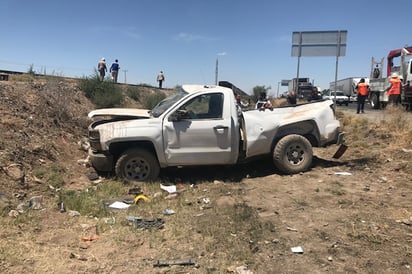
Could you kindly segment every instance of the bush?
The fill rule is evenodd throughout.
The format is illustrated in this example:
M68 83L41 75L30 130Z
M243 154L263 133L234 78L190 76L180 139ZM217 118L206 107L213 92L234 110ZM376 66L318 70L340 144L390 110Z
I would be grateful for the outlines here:
M142 99L142 104L144 108L148 109L152 109L155 105L166 97L167 96L163 93L161 92L157 92L144 96Z
M141 95L142 92L141 91L139 88L139 87L130 86L125 89L125 91L126 95L131 98L137 101L139 101L139 99Z
M80 87L83 91L86 97L90 99L92 103L94 103L98 108L113 107L120 106L123 102L124 97L122 92L120 88L114 83L110 81L100 81L99 76L96 70L94 75L81 79L80 83Z

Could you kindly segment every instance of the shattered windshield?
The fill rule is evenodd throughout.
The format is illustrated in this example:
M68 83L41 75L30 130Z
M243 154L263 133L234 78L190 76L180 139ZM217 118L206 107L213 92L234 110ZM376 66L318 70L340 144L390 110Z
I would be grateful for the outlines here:
M158 117L163 113L171 106L181 99L182 98L187 95L187 92L182 89L183 88L178 88L175 93L167 97L161 101L151 110L151 115L152 113L153 117Z

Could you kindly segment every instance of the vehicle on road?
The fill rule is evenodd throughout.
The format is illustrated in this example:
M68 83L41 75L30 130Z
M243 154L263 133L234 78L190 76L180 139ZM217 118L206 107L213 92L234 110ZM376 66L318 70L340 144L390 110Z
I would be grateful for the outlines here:
M330 87L329 89L333 91L334 90L343 91L343 92L349 99L349 103L358 101L357 100L357 92L356 87L360 80L363 78L368 85L369 81L369 78L365 77L349 77L344 79L338 80L336 82L336 89L335 86L335 82L330 82Z
M390 51L387 57L387 72L386 77L382 78L382 72L379 78L375 79L371 78L369 84L370 88L369 99L371 107L375 109L384 108L388 104L389 98L387 94L386 90L389 86L389 80L392 73L397 73L400 78L402 83L401 94L401 104L411 111L412 107L412 47L407 47L403 48L397 49ZM396 58L400 57L400 62L398 66L394 64Z
M116 176L125 181L149 181L157 179L161 168L177 166L221 165L232 165L249 161L261 156L270 156L274 165L282 174L293 174L306 171L312 166L313 152L311 147L321 147L343 143L343 134L340 130L340 124L335 115L332 101L325 100L293 106L242 111L237 105L233 90L222 86L186 85L176 89L176 92L158 103L152 110L130 109L96 109L87 115L94 120L89 127L89 158L92 165L98 172L115 172Z
M348 106L349 102L349 97L342 91L328 91L330 92L322 97L325 99L329 99L335 101L337 105L344 105Z

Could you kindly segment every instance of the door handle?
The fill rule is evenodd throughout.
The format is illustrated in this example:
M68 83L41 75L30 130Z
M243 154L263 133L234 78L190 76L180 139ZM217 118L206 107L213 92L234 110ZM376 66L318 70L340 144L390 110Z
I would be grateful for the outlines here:
M217 133L222 134L228 129L228 126L227 126L217 125L219 126L215 126L214 129Z

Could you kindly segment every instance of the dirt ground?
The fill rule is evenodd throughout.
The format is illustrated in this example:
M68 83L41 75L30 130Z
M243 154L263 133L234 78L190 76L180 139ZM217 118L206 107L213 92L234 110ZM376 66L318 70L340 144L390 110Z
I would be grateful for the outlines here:
M160 182L179 185L185 190L176 199L155 198L160 188L158 183L124 186L107 178L97 181L90 180L91 169L82 163L88 154L81 148L81 140L87 136L87 113L94 107L82 94L75 80L13 80L0 82L0 204L2 212L0 219L0 273L264 273L412 273L412 177L410 173L412 165L412 130L393 131L393 117L389 110L378 118L374 115L356 116L342 107L338 112L347 137L348 151L338 160L331 158L337 147L314 149L315 160L311 171L291 176L278 175L268 160L232 167L216 167L162 170ZM91 215L71 216L69 211L59 212L57 190L49 183L53 178L44 174L53 170L62 176L62 188L86 192L110 184L125 188L139 187L153 200L126 210L110 211L105 218ZM125 221L127 216L143 216L161 218L165 221L162 229L138 230ZM15 212L19 205L36 196L43 196L42 209L27 209L22 213ZM164 208L172 208L177 212L169 216L161 214ZM412 121L411 113L405 113L403 125ZM159 260L166 260L170 265L162 267L156 266ZM402 133L405 141L392 141ZM189 265L175 265L178 260ZM82 240L84 234L93 238ZM379 119L392 121L385 123Z

